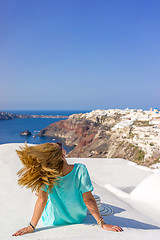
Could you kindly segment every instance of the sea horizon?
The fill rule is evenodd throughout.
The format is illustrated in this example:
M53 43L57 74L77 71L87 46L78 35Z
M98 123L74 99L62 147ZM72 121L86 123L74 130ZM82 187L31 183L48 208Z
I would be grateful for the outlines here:
M23 110L25 109L17 110L11 110L7 109L9 110L0 110L0 112L4 112L16 114L20 114L35 115L62 115L66 116L76 113L84 113L92 111L93 110L75 110L77 109L73 110L72 109L66 110L46 110L40 109L42 110L35 110L37 109L33 110L31 109Z
M100 109L100 110L117 109L125 110L126 109L142 109L144 111L149 111L150 109L150 108L154 109L158 109L159 110L160 108L156 107L145 108L138 108L140 107L132 108L127 107L123 108L103 108L87 109L83 110L85 109L76 110L78 109L67 109L69 110L64 109L64 110L59 109L53 110L55 109L46 109L48 110L42 109L12 109L14 110L8 109L0 110L0 112L4 112L16 114L20 114L35 115L62 115L62 111L64 116L67 116L67 114L72 115L70 114L79 113L84 113L91 112L91 111Z

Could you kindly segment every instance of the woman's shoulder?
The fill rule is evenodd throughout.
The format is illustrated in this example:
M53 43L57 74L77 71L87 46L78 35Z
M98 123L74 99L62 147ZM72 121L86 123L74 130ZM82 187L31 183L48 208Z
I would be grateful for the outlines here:
M87 168L85 164L81 163L76 163L77 167L77 170L80 171L85 171Z
M80 168L86 167L86 165L82 163L76 163L77 167L82 167Z

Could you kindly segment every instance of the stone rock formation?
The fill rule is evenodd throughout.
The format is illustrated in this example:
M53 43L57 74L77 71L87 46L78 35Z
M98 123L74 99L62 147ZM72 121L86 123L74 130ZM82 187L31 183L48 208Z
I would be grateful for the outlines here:
M18 135L25 136L30 136L31 134L32 133L27 130L24 131L23 131Z

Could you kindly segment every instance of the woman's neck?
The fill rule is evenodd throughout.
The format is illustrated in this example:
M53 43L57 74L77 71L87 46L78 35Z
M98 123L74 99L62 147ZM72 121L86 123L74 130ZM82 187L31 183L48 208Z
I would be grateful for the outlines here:
M72 169L73 169L74 165L69 164L66 162L64 162L63 167L61 171L63 176L67 175Z

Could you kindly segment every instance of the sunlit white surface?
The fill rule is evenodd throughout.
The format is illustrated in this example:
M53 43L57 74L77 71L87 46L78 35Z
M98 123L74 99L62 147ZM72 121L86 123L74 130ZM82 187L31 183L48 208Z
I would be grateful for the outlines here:
M133 191L138 191L138 186L142 188L139 194L143 195L144 188L142 182L146 179L150 185L155 173L151 170L145 171L144 169L140 168L128 161L123 159L89 158L67 158L68 163L83 163L87 166L94 188L93 194L100 196L102 204L106 204L112 208L115 214L103 217L106 223L117 225L123 228L124 232L112 232L101 229L96 223L96 222L92 215L87 216L83 224L77 224L47 228L42 228L42 223L40 221L35 232L31 234L27 234L17 239L43 240L60 239L70 240L74 239L83 240L87 239L122 240L159 239L160 237L160 214L158 211L158 205L156 209L156 201L150 204L146 201L142 201L133 197ZM31 219L36 199L36 196L28 189L20 188L17 183L18 178L16 174L22 165L16 154L15 150L24 145L23 143L18 144L13 143L0 145L0 180L1 184L0 188L1 192L0 205L0 227L1 225L0 239L12 239L16 238L11 236L14 232L27 225ZM155 192L156 196L159 196L160 187L156 187ZM152 191L151 185L148 191Z

